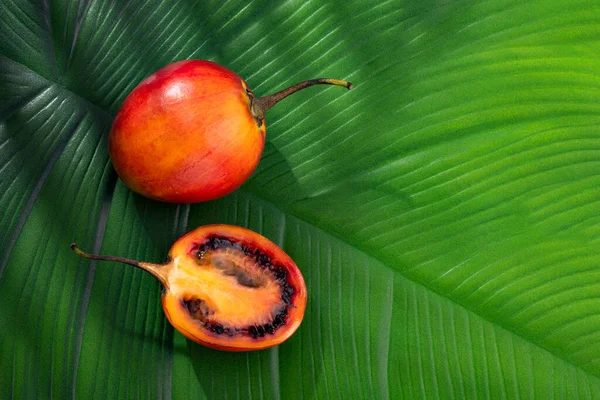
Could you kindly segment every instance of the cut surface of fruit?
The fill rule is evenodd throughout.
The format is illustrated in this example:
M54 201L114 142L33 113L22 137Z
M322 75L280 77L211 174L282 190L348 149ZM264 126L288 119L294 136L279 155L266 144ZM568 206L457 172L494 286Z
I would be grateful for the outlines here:
M269 257L257 250L253 250L224 238L213 237L198 249L197 258L183 257L175 259L169 275L170 289L174 295L181 298L183 307L187 309L191 317L209 326L220 324L227 334L237 335L248 334L251 326L261 326L272 331L277 330L278 324L273 325L276 318L284 316L294 291L285 279L285 271L283 267L271 264Z
M165 289L162 296L163 309L171 324L186 337L209 347L233 351L261 349L277 345L289 338L300 325L306 308L307 292L303 277L293 260L275 244L257 233L240 227L225 225L208 225L196 229L183 236L171 247L168 264L152 264L118 257L98 256L82 253L75 245L74 250L84 257L101 260L123 262L148 271L162 283Z

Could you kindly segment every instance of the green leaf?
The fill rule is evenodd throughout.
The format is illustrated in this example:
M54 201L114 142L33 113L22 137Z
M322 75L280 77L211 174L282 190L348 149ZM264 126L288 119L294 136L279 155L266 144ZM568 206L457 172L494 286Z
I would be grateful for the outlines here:
M600 52L600 6L594 1L519 2L506 0L441 2L251 1L52 1L6 0L0 13L0 387L4 398L273 398L600 398L600 140ZM179 59L212 59L239 73L257 94L267 94L304 79L326 76L351 80L356 87L350 92L332 86L308 89L279 104L267 116L268 143L257 171L241 189L223 199L196 205L162 204L136 196L118 180L107 154L107 138L114 115L128 92L153 71ZM249 353L226 353L204 348L185 339L168 324L160 304L160 286L151 276L124 266L78 259L68 248L72 241L91 251L162 262L172 242L188 230L208 222L244 225L274 240L299 264L310 292L306 316L298 332L277 348Z

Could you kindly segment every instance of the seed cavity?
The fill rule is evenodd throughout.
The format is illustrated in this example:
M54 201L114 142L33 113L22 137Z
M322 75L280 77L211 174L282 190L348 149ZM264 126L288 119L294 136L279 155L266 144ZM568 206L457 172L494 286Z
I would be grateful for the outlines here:
M206 302L202 299L195 298L190 300L184 300L183 303L192 317L195 319L202 321L207 321L210 316L214 315L215 311L210 308Z
M244 271L243 267L237 265L234 261L227 259L223 257L215 256L213 261L213 265L218 269L222 271L225 276L234 276L239 284L246 287L253 288L258 288L264 286L265 282L264 277L254 277Z
M253 338L259 338L274 334L280 326L285 326L288 308L292 303L294 289L287 281L287 272L284 267L274 264L269 256L258 250L223 237L214 236L209 238L196 248L196 256L200 262L206 257L210 257L209 262L225 276L235 277L238 284L245 287L256 289L267 284L264 274L251 274L243 266L238 264L224 253L214 253L215 250L224 249L222 250L233 249L242 253L253 261L256 265L269 273L279 285L281 296L281 302L279 308L273 310L271 321L265 324L258 324L245 327L238 327L224 326L213 318L215 313L204 300L195 298L183 301L183 304L188 311L191 317L195 319L207 329L216 334L232 336L237 335L247 335Z
M263 282L254 279L250 276L242 272L241 272L236 275L236 279L239 284L246 287L253 288L257 288L262 286Z

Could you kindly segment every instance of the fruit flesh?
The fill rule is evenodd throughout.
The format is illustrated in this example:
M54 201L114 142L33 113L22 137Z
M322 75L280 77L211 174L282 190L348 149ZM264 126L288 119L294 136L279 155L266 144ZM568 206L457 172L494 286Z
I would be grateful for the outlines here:
M127 97L116 117L109 138L109 151L114 167L121 178L132 190L147 197L166 202L189 203L204 201L223 196L233 191L249 178L259 162L265 143L265 123L258 126L250 110L246 84L238 75L215 63L202 60L188 60L172 64L158 71L139 84Z
M214 250L203 256L201 260L195 260L188 257L175 260L174 265L169 275L170 289L174 295L183 299L190 299L201 300L204 310L197 310L198 319L202 319L218 321L222 326L240 329L254 325L263 325L272 321L276 310L280 307L286 307L281 299L282 289L275 277L268 269L254 265L239 254L239 250L228 248Z

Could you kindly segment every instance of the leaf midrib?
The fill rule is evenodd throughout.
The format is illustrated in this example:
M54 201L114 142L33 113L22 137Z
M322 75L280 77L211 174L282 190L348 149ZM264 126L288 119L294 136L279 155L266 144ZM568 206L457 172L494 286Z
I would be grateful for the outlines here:
M573 363L572 361L563 357L557 350L546 347L524 336L510 327L505 326L499 322L481 315L466 305L462 304L446 294L435 290L418 281L411 277L405 275L391 267L367 250L361 248L359 244L351 242L324 228L317 226L292 212L285 207L282 207L257 193L246 188L237 189L248 193L266 203L272 205L283 213L326 233L326 234L355 249L361 252L374 260L385 268L407 280L443 298L475 315L483 320L508 332L528 343L547 352L553 356L578 370L582 371L588 376L596 380L600 378L583 367ZM62 90L91 107L95 111L111 121L114 119L114 115L99 105L81 95L63 84L52 79L44 76L26 65L2 54L5 58L25 68L50 85L58 86Z

